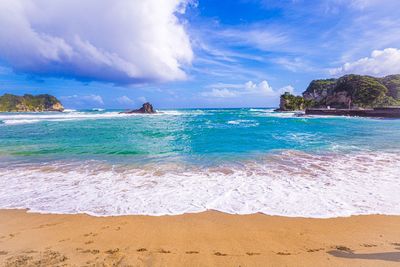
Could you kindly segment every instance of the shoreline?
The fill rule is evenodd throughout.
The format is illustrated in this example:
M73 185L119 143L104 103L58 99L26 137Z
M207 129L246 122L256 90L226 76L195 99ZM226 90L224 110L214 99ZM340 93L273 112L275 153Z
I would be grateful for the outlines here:
M101 264L108 265L134 266L263 266L267 263L273 266L394 266L400 262L400 216L382 215L363 215L334 218L306 218L273 216L261 214L241 215L233 215L215 211L179 215L155 216L133 215L98 217L82 214L70 215L30 213L25 210L2 209L0 213L0 266L97 266Z

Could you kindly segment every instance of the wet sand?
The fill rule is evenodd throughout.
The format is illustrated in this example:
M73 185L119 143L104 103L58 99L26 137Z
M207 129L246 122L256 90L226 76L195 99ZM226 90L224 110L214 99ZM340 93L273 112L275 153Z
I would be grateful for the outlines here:
M196 214L156 217L142 216L96 217L85 215L48 215L29 213L23 210L0 210L0 266L400 266L400 216L355 216L347 218L319 219L291 218L258 214L250 215L231 215L212 211Z

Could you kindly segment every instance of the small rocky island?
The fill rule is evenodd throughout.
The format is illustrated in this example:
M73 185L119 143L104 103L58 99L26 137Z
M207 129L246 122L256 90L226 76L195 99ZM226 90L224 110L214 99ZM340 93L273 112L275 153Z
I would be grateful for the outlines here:
M55 97L51 95L45 94L36 95L26 94L22 96L19 96L11 94L5 94L2 96L0 96L0 112L35 112L56 111L63 112L64 108L60 101Z
M136 113L143 114L152 114L156 113L156 112L153 107L149 102L147 102L143 104L141 108L133 110L129 110L122 112L119 113L121 114L132 114Z
M400 118L400 75L390 75L382 78L378 78L370 76L354 75L347 75L337 79L313 80L301 96L295 96L289 93L284 93L280 99L280 106L278 111L290 111L305 110L305 114L316 115L340 115L355 116L378 117L393 117Z

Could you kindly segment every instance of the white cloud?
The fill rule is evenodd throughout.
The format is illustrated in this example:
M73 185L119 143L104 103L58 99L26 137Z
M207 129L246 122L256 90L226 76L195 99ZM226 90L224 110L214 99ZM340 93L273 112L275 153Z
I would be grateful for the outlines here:
M276 29L268 29L264 24L262 27L258 26L254 26L251 28L230 28L215 33L220 37L225 40L229 40L230 43L238 45L247 45L262 50L266 51L275 50L277 46L282 45L288 42L288 36L280 31Z
M143 1L121 0L117 1L109 0L87 0L83 1L73 0L60 0L56 1L40 0L0 0L0 59L5 61L17 71L32 74L69 77L78 79L106 81L116 83L135 83L147 81L166 81L184 79L186 75L182 68L185 64L190 64L193 56L190 41L183 24L177 17L176 13L183 13L188 0L149 0Z
M277 90L273 89L265 79L257 84L252 81L249 81L243 84L227 84L219 83L212 85L208 86L212 90L202 92L201 96L205 97L222 98L231 98L247 96L273 97L276 97L285 92L289 92L294 93L294 88L290 85L286 86Z
M340 67L330 70L331 75L340 75L354 73L352 74L357 74L377 76L384 76L392 74L400 74L400 49L392 48L387 48L383 50L376 50L371 53L370 57L366 57L353 62L349 62Z
M129 97L124 95L125 96L122 96L117 98L117 102L123 105L130 105L134 103L134 100L130 99Z
M204 97L224 98L229 98L238 96L238 94L239 92L227 89L228 88L218 89L215 88L210 91L203 92L200 94Z

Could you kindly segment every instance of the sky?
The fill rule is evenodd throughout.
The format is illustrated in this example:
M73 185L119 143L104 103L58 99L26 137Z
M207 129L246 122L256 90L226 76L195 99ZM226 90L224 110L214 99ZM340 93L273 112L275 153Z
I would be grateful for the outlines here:
M396 0L228 0L0 0L0 94L9 93L20 95L27 93L35 94L48 93L56 96L68 108L136 108L148 100L157 108L274 107L278 106L280 94L287 91L300 95L307 87L311 80L336 77L351 73L378 76L400 74L400 1Z

